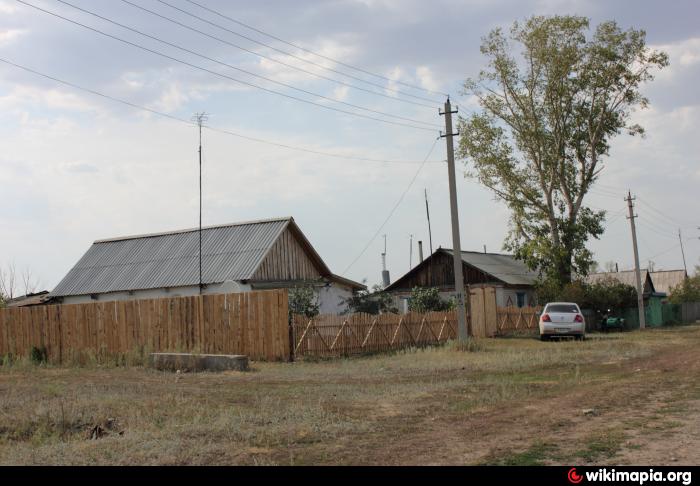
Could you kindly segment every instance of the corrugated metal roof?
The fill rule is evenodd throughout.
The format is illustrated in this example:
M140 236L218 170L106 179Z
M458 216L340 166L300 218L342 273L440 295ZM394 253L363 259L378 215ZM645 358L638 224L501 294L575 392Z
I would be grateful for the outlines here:
M673 288L682 284L687 276L685 270L670 270L666 271L659 271L649 272L653 281L654 287L657 292L662 292L670 295Z
M612 279L621 283L632 286L636 288L636 272L633 270L625 270L627 271L609 272L588 274L585 278L586 283L597 283ZM646 269L640 270L640 275L643 286L645 287L644 292L656 292L655 282Z
M505 254L488 253L468 251L462 251L462 259L465 263L474 267L485 273L490 275L503 282L510 285L534 285L538 276L536 272L531 271L524 263L511 255ZM442 249L451 255L453 255L452 249Z
M197 228L172 232L133 236L96 241L51 293L52 296L82 295L121 291L194 285L199 284L199 238ZM254 221L202 228L202 279L204 284L219 283L228 280L242 280L250 278L282 231L294 220L290 217L277 219Z

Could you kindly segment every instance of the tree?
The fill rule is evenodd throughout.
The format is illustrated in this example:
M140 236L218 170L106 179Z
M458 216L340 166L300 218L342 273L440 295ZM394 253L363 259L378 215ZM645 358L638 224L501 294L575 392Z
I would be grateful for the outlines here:
M671 289L669 300L671 303L678 304L689 302L700 302L700 267L696 266L694 276L686 278L682 283Z
M438 288L428 288L414 287L412 291L411 295L408 301L409 310L413 312L423 313L428 312L435 311L439 312L451 310L455 307L455 300L445 300L440 297Z
M636 307L637 296L635 287L620 282L612 277L608 277L591 284L586 283L580 280L575 280L560 287L554 288L550 279L541 283L541 288L538 288L538 297L544 302L558 301L563 302L575 302L582 308L595 310L604 313L610 310L618 312L626 308Z
M562 285L571 281L573 275L586 275L592 262L592 254L585 246L590 237L597 238L603 233L604 212L585 205L584 198L598 178L612 138L624 131L632 135L643 135L643 128L631 122L631 111L648 106L648 100L640 93L640 86L653 79L652 70L668 65L667 54L647 48L644 30L623 30L613 21L601 23L590 38L586 37L590 20L577 16L535 16L523 23L514 23L508 36L498 27L482 40L481 52L488 58L488 68L482 71L477 79L467 79L463 93L475 96L481 107L480 111L458 122L460 134L458 153L467 167L466 175L475 178L492 191L510 209L510 230L504 246L534 270Z
M344 313L357 313L362 312L370 314L391 313L398 313L398 309L393 304L393 300L391 295L383 291L382 287L378 285L374 285L371 290L361 290L356 292L349 298L342 301L346 306Z
M289 290L289 311L290 319L293 314L302 315L308 318L312 318L319 314L320 308L315 290L311 285L300 287L295 287Z
M32 271L29 267L25 267L21 274L18 274L15 264L11 262L5 265L4 267L0 266L0 301L6 301L15 298L23 291L25 295L36 292L40 285L39 281L35 277Z

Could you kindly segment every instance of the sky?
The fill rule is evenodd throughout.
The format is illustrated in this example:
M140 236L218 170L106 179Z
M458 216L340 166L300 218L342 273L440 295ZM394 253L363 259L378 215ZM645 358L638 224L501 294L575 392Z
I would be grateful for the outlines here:
M14 0L0 0L0 59L153 111L140 110L0 62L0 264L31 269L42 289L52 289L96 239L196 227L198 223L197 128L187 122L196 111L210 114L203 133L203 223L211 225L292 215L333 272L370 285L381 281L381 255L387 234L387 266L394 281L418 262L418 240L429 254L424 190L430 203L433 248L451 247L445 140L436 140L443 119L437 112L447 92L464 115L478 107L461 93L461 84L485 66L479 42L490 30L536 14L576 14L590 17L593 25L613 18L624 28L645 28L649 46L668 52L671 64L643 89L651 106L632 115L648 132L644 138L621 135L614 140L599 181L587 200L591 206L609 211L604 235L589 245L599 263L617 262L621 270L633 267L632 244L624 199L628 189L635 196L641 266L653 263L656 269L683 268L678 232L680 227L688 268L700 263L698 187L700 183L700 89L700 4L694 1L655 2L651 1L336 0L256 1L187 0L22 0L123 40L108 37ZM464 177L464 162L459 160L457 185L462 249L500 252L508 229L508 209L475 181ZM267 33L326 57L300 50L257 31ZM327 154L345 155L374 161L339 158ZM322 154L293 150L279 145L308 149ZM257 29L252 30L230 20L235 19ZM346 67L355 66L382 78Z

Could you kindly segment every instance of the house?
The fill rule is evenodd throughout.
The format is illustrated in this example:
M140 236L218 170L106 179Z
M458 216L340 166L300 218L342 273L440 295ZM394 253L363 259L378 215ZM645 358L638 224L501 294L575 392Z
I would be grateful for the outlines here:
M496 287L496 302L498 306L515 306L522 307L536 304L535 283L538 274L533 272L522 262L515 259L512 255L469 251L462 251L462 258L464 281L464 286L487 285ZM435 252L389 286L385 290L395 296L395 303L400 310L407 311L407 302L414 287L437 287L443 299L454 295L454 275L453 250L439 247Z
M614 280L621 283L632 286L636 288L636 274L634 270L626 270L628 271L606 272L589 274L585 278L585 282L589 284L602 282L608 280ZM654 284L651 274L648 270L644 269L640 271L644 298L647 299L653 295L657 295L657 291Z
M312 285L315 289L322 313L338 313L344 309L340 302L366 286L333 274L291 217L280 218L206 227L202 229L202 293L222 293ZM178 231L96 240L83 256L49 295L65 304L134 299L199 295L199 229L187 229Z
M672 289L682 284L688 276L685 270L667 270L665 271L654 271L649 273L653 281L655 290L660 293L665 293L668 297L671 293Z

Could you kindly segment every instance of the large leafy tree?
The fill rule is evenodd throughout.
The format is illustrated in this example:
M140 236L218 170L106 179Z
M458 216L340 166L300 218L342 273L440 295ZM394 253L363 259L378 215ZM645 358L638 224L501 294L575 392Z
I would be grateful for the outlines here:
M601 23L589 37L589 19L577 16L535 16L523 23L514 23L509 33L497 28L483 39L481 51L488 60L488 66L477 78L465 81L464 94L476 97L482 110L459 121L460 136L459 155L465 161L468 176L476 178L509 207L511 215L511 228L504 246L534 269L539 269L547 279L562 283L570 282L573 275L586 273L594 260L585 243L592 237L597 239L603 232L604 213L587 206L583 200L598 178L609 151L611 139L622 132L642 136L643 128L631 122L631 111L648 106L648 101L639 90L641 86L652 79L654 70L668 65L667 55L647 47L643 30L623 30L613 21Z

